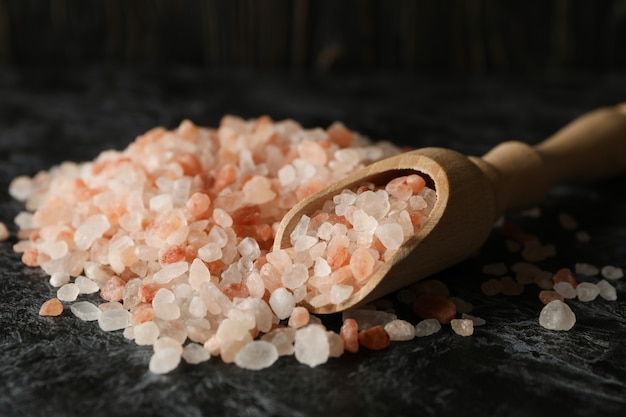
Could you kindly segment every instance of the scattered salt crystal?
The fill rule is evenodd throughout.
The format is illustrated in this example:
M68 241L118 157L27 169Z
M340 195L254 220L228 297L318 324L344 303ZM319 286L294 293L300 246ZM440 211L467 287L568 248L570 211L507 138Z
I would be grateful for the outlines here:
M490 275L501 276L508 272L508 268L507 267L504 263L493 263L491 264L483 265L482 272Z
M569 282L559 282L555 284L554 283L553 289L558 293L564 297L566 299L571 299L576 298L577 295L576 290Z
M403 341L412 340L416 334L416 330L414 326L410 323L404 320L397 319L390 322L384 326L384 330L389 334L390 340L395 341Z
M570 330L576 322L576 316L567 304L559 300L554 300L544 306L540 313L539 320L540 325L545 328L551 330Z
M8 239L10 235L8 230L6 226L3 222L0 222L0 241L4 241Z
M310 325L296 330L294 348L295 359L299 362L312 367L325 363L329 359L330 349L327 334L323 326L317 325Z
M485 324L486 324L486 320L480 317L475 316L464 313L461 315L461 319L469 320L472 321L474 327L481 326Z
M486 281L481 284L481 289L483 293L488 296L494 296L502 292L503 288L502 282L497 279L493 278Z
M64 308L60 300L56 298L52 298L44 302L41 306L39 311L39 315L44 316L60 316L63 312Z
M129 340L134 340L135 337L134 332L134 328L129 326L124 329L122 333L124 338L128 339Z
M602 267L601 274L604 278L608 279L613 280L621 279L624 275L622 268L610 265L609 265Z
M26 230L31 229L34 227L33 222L33 214L28 212L22 211L15 217L14 222L21 230Z
M587 302L592 301L599 295L600 291L597 285L589 282L582 282L577 285L576 289L576 293L579 300L583 302Z
M278 318L282 320L288 318L295 306L295 301L293 296L287 289L283 288L278 288L272 292L270 296L269 303L272 309Z
M181 356L184 350L181 342L171 337L167 336L161 336L154 342L153 347L153 351L156 352L167 349L172 349L176 350Z
M605 280L601 280L596 284L599 289L599 295L606 300L611 301L615 301L617 298L616 289L609 282Z
M15 199L19 201L23 202L30 198L36 191L36 186L34 182L30 177L26 176L18 176L13 179L9 185L9 194Z
M178 350L171 348L167 348L154 352L151 358L149 363L149 367L150 371L156 374L164 374L170 372L176 368L179 364L181 359L181 354Z
M438 320L434 319L426 319L419 322L415 327L416 333L415 333L417 337L423 337L431 335L438 332L441 329L441 325Z
M70 282L70 275L66 272L56 272L52 274L51 275L49 281L50 285L54 287L60 287Z
M101 313L98 319L98 323L101 329L105 331L113 331L123 329L130 325L130 321L131 315L129 311L125 310L109 310L101 312Z
M306 215L303 215L298 222L294 228L290 235L290 241L293 246L300 236L305 235L309 227L310 222L311 218Z
M211 356L208 350L207 350L201 345L197 343L190 343L185 346L183 350L182 357L187 363L192 364L198 364L209 360Z
M102 214L97 214L89 217L77 228L74 234L74 242L77 248L81 250L86 250L90 248L95 240L99 238L111 227L108 218Z
M287 328L277 328L266 334L261 337L261 339L270 343L276 346L279 356L289 355L293 354L294 350L294 344L296 333L296 329L291 327Z
M100 288L97 283L90 279L84 276L78 276L74 282L78 287L79 291L79 294L91 294L96 292L100 290Z
M514 281L511 277L505 276L500 279L502 286L502 294L509 296L516 296L521 294L524 290L524 286Z
M153 345L157 340L160 334L159 326L153 321L148 321L134 326L134 338L135 342L139 345Z
M343 302L349 298L352 294L354 290L354 287L350 285L344 285L338 284L340 285L333 285L330 290L330 302L333 304L339 304Z
M575 273L578 274L588 276L594 276L599 274L599 269L593 265L586 263L576 263L575 266Z
M66 301L68 302L75 301L79 293L79 289L77 285L73 283L69 283L60 287L57 291L57 298L62 301Z
M266 368L272 365L277 360L279 356L277 348L271 343L260 340L247 343L235 356L235 361L236 365L242 368L252 370L258 370Z
M81 301L75 303L70 306L70 309L75 316L84 321L95 321L100 317L101 311L97 306L90 302L86 301Z
M333 358L340 357L344 352L344 341L342 337L338 334L332 331L326 331L329 347L329 357Z
M469 336L473 334L474 328L473 321L469 319L452 319L450 323L453 331L457 334L463 336Z

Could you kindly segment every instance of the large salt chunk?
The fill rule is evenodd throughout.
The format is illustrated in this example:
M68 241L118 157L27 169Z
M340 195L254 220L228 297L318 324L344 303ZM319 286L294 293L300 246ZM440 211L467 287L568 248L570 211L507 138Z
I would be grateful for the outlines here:
M262 176L254 176L243 185L244 202L248 204L263 204L271 201L276 197L276 193L272 189L271 181L267 178Z
M593 301L599 294L600 290L597 285L589 282L582 282L577 285L576 289L576 293L579 300L585 302Z
M397 249L402 245L404 238L404 232L401 225L394 223L389 223L387 224L382 224L377 227L375 233L376 236L387 249L393 250Z
M270 296L269 303L272 309L278 318L282 320L288 318L293 310L295 306L295 300L293 296L287 289L283 288L278 288L272 292Z
M9 186L9 194L15 199L19 201L23 202L30 198L36 191L36 186L34 180L27 176L19 176L14 178L11 182Z
M602 267L601 272L602 276L607 279L614 280L621 279L624 275L623 270L619 267L609 265Z
M272 365L279 357L278 351L275 345L266 341L260 340L246 344L235 356L235 364L242 368L252 370L258 370L266 368Z
M156 374L164 374L170 372L176 368L179 364L181 359L181 353L177 349L171 348L166 348L155 352L152 356L149 363L149 367L150 371Z
M130 325L131 313L126 310L109 310L101 312L101 313L98 319L98 323L101 329L105 331L113 331L123 329Z
M327 362L330 352L329 343L325 328L319 325L310 325L296 330L294 349L295 357L299 362L307 365L313 367Z
M354 288L350 285L335 284L331 287L330 292L330 302L334 304L339 304L343 302L348 299L353 292Z
M102 236L110 227L110 223L106 215L101 214L97 214L89 217L77 228L74 234L74 242L77 248L81 250L86 250L90 248L94 241Z
M308 269L302 264L296 263L289 266L281 276L282 283L286 288L293 289L297 288L304 284L308 278Z
M79 293L79 286L73 283L69 283L60 287L57 291L57 298L62 301L66 301L70 302L76 300Z
M97 306L90 302L86 301L82 301L74 303L70 307L70 309L75 316L84 321L93 321L98 319L101 313L101 311Z
M551 330L570 330L574 325L576 321L575 315L568 305L559 300L554 300L543 307L539 317L539 322L542 327Z

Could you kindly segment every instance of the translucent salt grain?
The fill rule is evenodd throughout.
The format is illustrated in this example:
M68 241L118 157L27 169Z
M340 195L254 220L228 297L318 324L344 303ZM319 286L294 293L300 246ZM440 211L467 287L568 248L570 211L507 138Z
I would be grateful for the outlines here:
M76 300L79 294L79 288L76 284L72 283L68 283L60 287L57 291L57 298L62 301L70 302Z
M300 235L296 240L294 246L295 251L297 252L301 252L309 250L312 247L319 241L316 237L305 235Z
M342 314L342 319L344 322L348 319L352 319L356 321L360 330L365 330L377 326L381 326L383 327L390 322L397 319L397 315L382 311L372 310L361 308L357 308L344 311Z
M309 227L310 221L310 217L303 215L298 222L294 228L290 235L290 241L293 246L300 236L305 235Z
M90 248L95 240L101 237L110 227L110 223L107 217L102 214L97 214L89 217L77 228L74 234L74 242L77 248L81 250L86 250Z
M490 275L501 276L508 272L508 268L507 267L504 263L493 263L491 264L483 265L482 272Z
M506 276L501 278L500 280L502 284L502 294L509 296L516 296L521 294L524 290L524 286L520 284L515 281L510 277Z
M56 298L52 298L52 299L45 301L41 306L39 311L39 315L44 316L60 316L63 312L64 308L60 300Z
M100 290L100 288L97 283L90 279L84 276L78 276L74 282L78 287L79 291L79 294L91 294L96 292Z
M181 353L175 349L169 348L160 350L154 353L150 359L149 363L149 367L150 371L156 374L164 374L170 372L176 368L179 364L181 360Z
M256 260L261 254L258 242L254 239L249 237L245 237L247 238L242 239L237 248L238 251L242 257L252 260Z
M57 288L69 283L70 281L70 277L69 273L65 272L56 272L52 274L51 275L49 281L50 285Z
M596 284L599 289L599 295L603 298L608 301L614 301L617 299L617 295L615 287L612 286L609 282L605 280L601 280Z
M212 216L216 224L222 228L230 228L233 224L233 220L231 216L224 210L220 208L214 208Z
M324 327L317 325L310 325L306 327L298 329L295 335L294 350L295 358L299 362L309 366L314 367L327 362L330 353L330 349L327 335Z
M404 320L397 319L390 322L384 326L384 330L388 333L391 341L404 341L411 340L415 338L416 332L415 327L410 323Z
M586 263L576 263L575 266L575 273L578 274L586 276L594 276L599 274L599 269L593 265Z
M435 319L426 319L421 321L415 326L416 332L416 337L423 337L431 335L438 332L441 328L441 324Z
M376 236L386 248L391 250L398 249L402 245L404 238L404 234L402 228L399 224L392 223L390 224L383 224L378 226L375 233Z
M330 290L330 302L333 304L339 304L343 302L349 298L352 294L354 290L354 287L350 285L343 285L339 284L337 285L333 285Z
M503 286L502 282L499 280L494 278L486 281L481 284L481 290L485 295L490 296L494 296L502 292Z
M97 306L90 302L86 301L81 301L75 303L70 306L71 311L75 316L84 321L95 321L100 317L101 311Z
M131 315L129 311L125 310L111 310L107 311L102 311L98 319L98 323L101 329L105 331L112 331L124 329L130 325Z
M576 290L577 297L579 301L586 302L592 301L599 295L600 291L597 285L589 282L582 282L577 285Z
M461 319L469 320L472 321L474 327L481 326L485 324L486 324L486 320L482 318L464 313L461 315Z
M0 241L4 241L8 239L10 235L8 230L6 226L3 222L0 222Z
M451 297L448 299L453 302L456 307L456 311L459 313L468 313L472 311L473 307L472 303L468 302L457 297Z
M148 321L134 326L134 338L135 342L139 345L153 345L157 340L160 334L159 326L153 321Z
M331 267L329 265L327 260L321 257L319 257L315 260L314 267L314 275L320 277L325 277L329 275L332 271Z
M539 320L540 325L545 328L551 330L570 330L574 325L576 321L575 315L568 305L559 300L554 300L544 306L540 313Z
M288 318L295 306L295 301L293 296L287 289L283 288L278 288L272 292L270 296L269 303L272 309L278 318L282 320Z
M197 343L190 343L185 346L183 350L182 357L187 363L192 364L197 364L208 361L212 355L203 346Z
M160 336L157 340L153 345L153 351L156 352L167 349L173 349L177 351L181 356L184 350L181 342L171 337L167 336Z
M601 274L604 278L608 279L613 280L621 279L624 275L622 268L610 265L609 265L602 267Z
M569 282L559 282L555 284L554 285L553 287L554 291L555 291L561 295L566 299L571 299L576 298L577 295L576 290Z
M254 341L244 346L235 356L235 364L242 368L252 370L258 370L266 368L272 365L279 357L278 351L273 344L265 341L260 340L258 341Z
M261 339L270 343L276 346L279 356L289 355L293 354L294 350L294 344L296 332L296 328L277 328L262 336Z
M124 329L122 333L124 338L125 338L129 340L134 340L135 336L134 335L134 331L133 327L128 327Z
M276 193L272 189L272 184L268 178L260 176L255 176L245 183L243 187L244 201L249 204L263 204L272 201L276 197Z
M450 323L453 331L457 334L461 336L469 336L473 334L474 328L473 321L468 319L453 319Z
M329 357L333 358L340 357L344 352L344 342L342 337L338 334L332 331L326 331L329 347Z
M304 284L307 280L309 276L308 273L308 269L302 264L295 263L289 266L281 276L281 282L286 288L293 289L297 288Z
M154 282L161 284L165 284L180 276L188 271L189 267L189 263L184 261L180 262L169 264L164 267L159 271L153 275Z

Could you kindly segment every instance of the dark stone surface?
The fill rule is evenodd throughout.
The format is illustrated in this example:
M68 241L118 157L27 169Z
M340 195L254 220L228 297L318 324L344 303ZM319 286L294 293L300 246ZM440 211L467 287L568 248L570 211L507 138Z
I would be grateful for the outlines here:
M534 286L518 297L484 297L480 292L482 264L503 261L510 265L520 257L506 251L502 237L495 231L478 255L437 275L450 286L452 293L474 303L475 313L488 321L469 338L458 337L448 327L430 337L394 344L385 351L350 353L312 370L290 358L281 358L272 368L258 372L245 371L214 358L201 366L184 365L166 376L153 375L146 369L151 350L124 339L120 332L104 333L93 323L83 323L67 311L59 318L38 317L38 308L53 292L41 270L24 267L11 249L14 239L0 243L0 416L156 415L167 416L235 415L248 416L277 415L340 415L379 416L440 415L471 416L624 415L626 408L626 281L617 281L618 301L569 302L579 320L570 332L550 332L538 326L537 319L541 306ZM545 75L531 79L511 78L449 79L392 74L372 74L332 77L235 71L207 72L189 69L124 71L113 69L89 68L66 71L38 69L0 71L0 218L15 232L11 219L23 208L6 193L10 179L19 174L32 174L65 160L90 160L104 149L125 147L135 136L156 125L173 127L186 117L202 125L216 125L225 112L252 118L266 113L277 119L293 117L308 127L325 126L337 119L370 137L412 146L444 146L470 154L481 154L498 142L515 138L534 144L586 110L624 100L626 78L612 75ZM525 228L557 247L557 256L539 264L550 271L579 262L626 267L626 180L625 176L599 183L556 186L541 206L542 218L518 218ZM561 211L572 214L593 239L588 244L576 243L572 231L561 230L556 218ZM416 321L407 309L398 304L398 315ZM337 326L338 317L324 318L332 326Z

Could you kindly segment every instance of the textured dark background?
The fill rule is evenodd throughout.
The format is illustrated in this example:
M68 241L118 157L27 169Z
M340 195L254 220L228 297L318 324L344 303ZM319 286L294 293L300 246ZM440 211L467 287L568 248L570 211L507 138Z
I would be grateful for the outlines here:
M266 113L276 119L292 117L307 127L327 126L336 119L376 140L385 139L409 146L442 146L478 156L501 141L515 139L535 144L586 110L626 101L626 1L312 1L192 1L0 0L0 219L16 232L12 220L23 207L8 196L7 187L13 177L46 169L65 160L86 161L108 148L122 149L138 135L158 124L173 129L183 118L214 127L225 112L252 118ZM488 320L472 337L460 338L447 329L432 337L394 344L386 351L349 354L312 370L290 358L282 358L272 368L259 372L245 371L216 359L197 367L182 365L170 375L156 376L146 369L152 349L125 340L120 333L102 333L94 323L83 323L67 311L59 318L38 317L39 305L55 293L40 270L24 267L11 247L16 237L0 244L0 416L323 416L603 416L626 416L626 280L617 282L617 302L569 303L579 319L571 332L552 332L538 327L538 289L529 287L521 297L484 297L479 290L484 263L520 260L504 249L502 236L495 232L477 255L436 275L450 285L452 293L474 303L475 314ZM626 176L600 182L556 186L544 200L541 219L519 218L526 228L557 248L557 256L540 263L550 271L579 262L626 267ZM590 244L579 244L557 224L557 215L568 211L591 236ZM398 304L400 317L417 322L412 313ZM332 315L324 319L331 328L340 320Z

